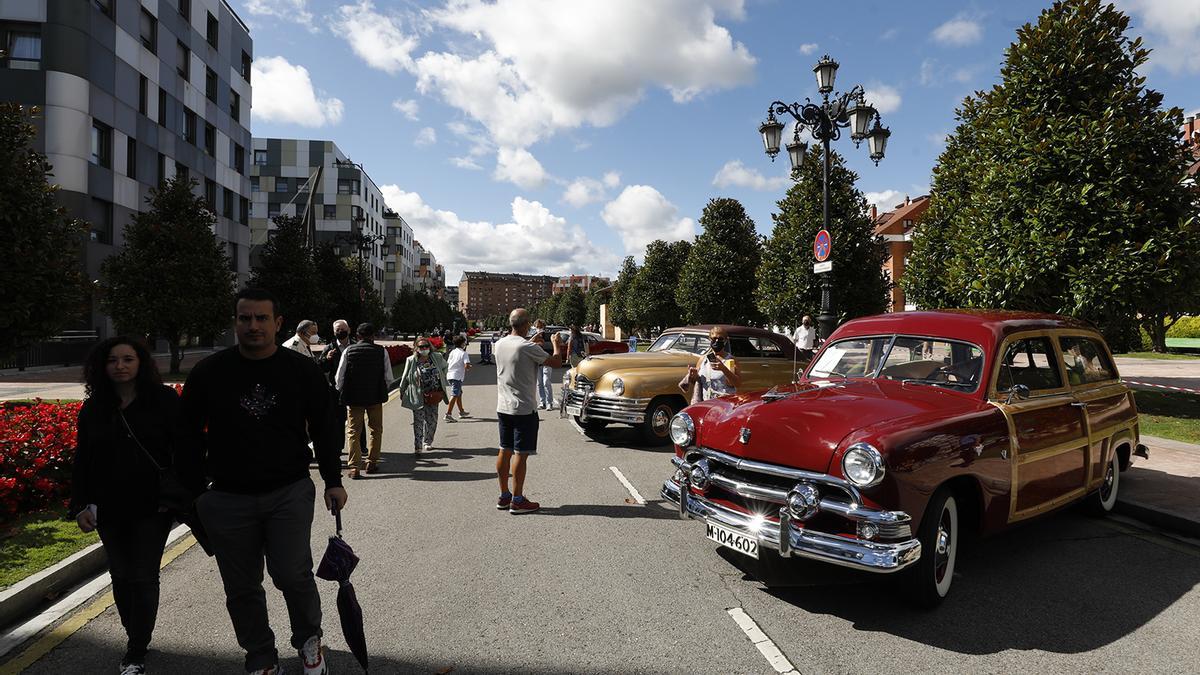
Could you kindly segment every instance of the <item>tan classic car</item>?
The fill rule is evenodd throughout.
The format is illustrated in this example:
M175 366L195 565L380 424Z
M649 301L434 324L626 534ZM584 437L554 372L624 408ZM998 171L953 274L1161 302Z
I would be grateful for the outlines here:
M647 351L589 357L567 373L564 379L563 408L587 432L599 431L611 422L638 426L646 443L665 444L670 441L669 428L672 416L689 404L678 386L689 366L695 364L698 355L708 350L711 324L667 329L659 336ZM792 382L796 372L808 365L788 337L765 330L724 324L730 338L730 352L739 365L742 376L741 391L752 391Z

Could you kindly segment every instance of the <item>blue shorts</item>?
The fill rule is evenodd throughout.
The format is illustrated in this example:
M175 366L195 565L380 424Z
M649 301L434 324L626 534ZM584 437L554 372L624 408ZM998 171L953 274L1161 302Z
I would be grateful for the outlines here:
M463 380L450 379L448 380L450 395L452 397L462 397L462 388Z
M540 422L537 412L524 415L517 415L498 413L500 440L500 449L526 455L536 454L539 423Z

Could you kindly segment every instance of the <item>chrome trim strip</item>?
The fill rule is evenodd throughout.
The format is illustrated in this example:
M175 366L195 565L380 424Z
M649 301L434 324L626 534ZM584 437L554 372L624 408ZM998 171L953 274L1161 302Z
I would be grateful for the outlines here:
M845 480L820 473L780 466L737 457L720 451L702 447L688 448L688 453L694 452L741 470L749 471L802 481L807 481L837 488L847 493L850 497L854 504L861 504L863 500L857 488Z
M702 497L684 491L670 479L663 483L660 494L666 500L678 504L680 514L697 520L710 521L739 531L757 539L763 547L769 546L781 551L787 550L794 557L803 557L856 569L880 573L896 572L913 564L921 557L921 545L917 539L894 543L875 543L791 527L786 544L781 544L781 529L767 519L749 515L720 506ZM686 495L686 499L680 499L681 494Z

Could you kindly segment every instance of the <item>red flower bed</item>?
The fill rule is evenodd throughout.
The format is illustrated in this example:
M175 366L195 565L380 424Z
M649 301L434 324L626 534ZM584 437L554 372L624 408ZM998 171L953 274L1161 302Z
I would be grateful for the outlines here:
M76 425L80 403L50 403L39 399L30 404L9 404L0 406L0 522L4 522L19 514L51 507L61 507L69 496L71 467L76 440Z
M400 344L398 345L389 345L385 347L392 365L395 366L404 362L412 353L412 347L406 344Z

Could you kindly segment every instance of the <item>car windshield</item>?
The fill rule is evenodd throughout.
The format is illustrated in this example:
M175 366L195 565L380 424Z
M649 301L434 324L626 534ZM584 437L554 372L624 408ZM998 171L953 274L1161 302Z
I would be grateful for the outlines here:
M647 351L652 352L658 352L672 350L684 351L697 354L709 350L709 340L707 335L701 335L681 333L662 334L651 346Z
M983 364L982 351L977 346L962 342L933 338L909 336L882 336L841 340L826 347L807 374L811 378L850 377L869 377L946 387L961 391L973 391L979 386Z

